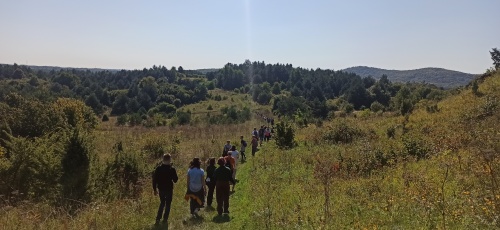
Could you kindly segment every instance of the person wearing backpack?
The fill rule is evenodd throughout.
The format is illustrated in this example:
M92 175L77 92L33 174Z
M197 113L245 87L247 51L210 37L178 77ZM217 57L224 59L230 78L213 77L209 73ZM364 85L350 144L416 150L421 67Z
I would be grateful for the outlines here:
M258 136L259 133L258 132L256 128L254 128L254 130L252 132L252 136Z
M173 189L174 183L178 182L178 176L175 169L171 164L171 154L164 154L162 160L162 164L155 169L152 180L154 195L159 195L160 199L160 205L157 213L155 225L158 225L161 219L163 213L163 223L168 225L168 221L171 205L173 194Z
M240 150L242 161L243 163L246 159L245 152L247 146L247 142L245 141L243 136L240 136L241 149Z

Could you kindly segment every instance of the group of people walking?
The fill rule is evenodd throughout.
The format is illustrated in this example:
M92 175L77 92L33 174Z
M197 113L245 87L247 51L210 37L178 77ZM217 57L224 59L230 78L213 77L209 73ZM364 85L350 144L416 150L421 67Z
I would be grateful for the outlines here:
M187 190L184 198L189 202L190 212L194 217L198 217L200 209L204 207L205 199L208 207L212 207L214 192L217 204L217 209L218 215L229 214L229 199L231 192L235 192L237 166L239 161L243 162L247 160L245 154L248 144L244 137L240 135L240 151L238 151L235 145L232 145L229 139L223 147L222 155L218 158L212 157L208 159L208 165L205 171L201 167L201 162L200 158L196 157L190 162L186 184ZM160 204L156 218L157 226L163 218L163 223L168 224L168 221L173 193L173 186L178 180L176 169L172 167L170 154L165 154L162 159L162 164L157 167L153 174L153 184L154 196L159 195L160 199ZM250 143L253 157L257 151L259 144L262 145L262 141L271 139L272 129L261 125L261 129L254 128L252 132L252 139Z

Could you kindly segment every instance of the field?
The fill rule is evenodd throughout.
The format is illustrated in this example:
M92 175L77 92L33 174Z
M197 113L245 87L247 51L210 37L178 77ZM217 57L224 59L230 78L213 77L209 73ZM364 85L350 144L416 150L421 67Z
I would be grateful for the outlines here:
M114 126L115 116L110 121L101 123L94 132L95 148L101 161L113 158L113 146L120 142L126 151L134 153L141 160L144 173L138 196L133 198L91 202L74 215L44 203L25 202L17 207L7 206L2 208L0 219L3 229L164 229L153 225L159 199L152 195L150 174L160 159L154 153L158 146L173 155L173 161L181 180L176 184L169 229L427 229L496 229L500 227L499 153L500 126L500 75L496 74L479 85L480 96L467 89L462 89L437 104L438 110L429 110L435 104L425 101L420 102L412 113L406 117L385 113L360 112L305 127L297 127L292 120L286 120L294 127L297 146L289 150L281 149L272 141L264 144L253 158L247 153L248 161L239 165L236 192L230 196L230 217L219 217L214 210L203 210L200 218L192 218L189 214L188 203L183 199L188 162L194 157L199 157L204 161L210 157L219 155L226 140L237 142L239 136L243 134L248 141L252 128L262 125L261 119L254 114L251 120L241 124L221 125L198 124L185 126L152 128ZM220 91L227 99L220 101L209 100L186 108L198 116L193 119L204 119L208 105L212 105L215 112L228 105L248 106L254 111L261 111L270 114L268 107L258 107L240 94Z

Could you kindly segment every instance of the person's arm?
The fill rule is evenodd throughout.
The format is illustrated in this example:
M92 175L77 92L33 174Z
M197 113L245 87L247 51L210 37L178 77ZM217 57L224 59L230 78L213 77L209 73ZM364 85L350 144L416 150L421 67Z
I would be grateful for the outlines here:
M156 168L153 174L152 182L153 190L154 195L157 195L157 185L158 169Z
M203 173L202 179L201 177L204 192L206 196L207 191L206 186L205 176Z

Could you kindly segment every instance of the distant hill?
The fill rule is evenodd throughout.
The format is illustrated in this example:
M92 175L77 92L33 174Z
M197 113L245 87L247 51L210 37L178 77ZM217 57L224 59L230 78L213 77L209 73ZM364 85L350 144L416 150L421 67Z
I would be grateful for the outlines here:
M371 76L376 79L380 79L383 74L387 75L389 80L393 82L424 82L436 85L437 86L445 88L450 88L467 85L474 77L474 74L465 73L441 68L424 68L412 70L389 70L363 66L357 66L344 69L342 71L354 73L362 77L366 77Z

